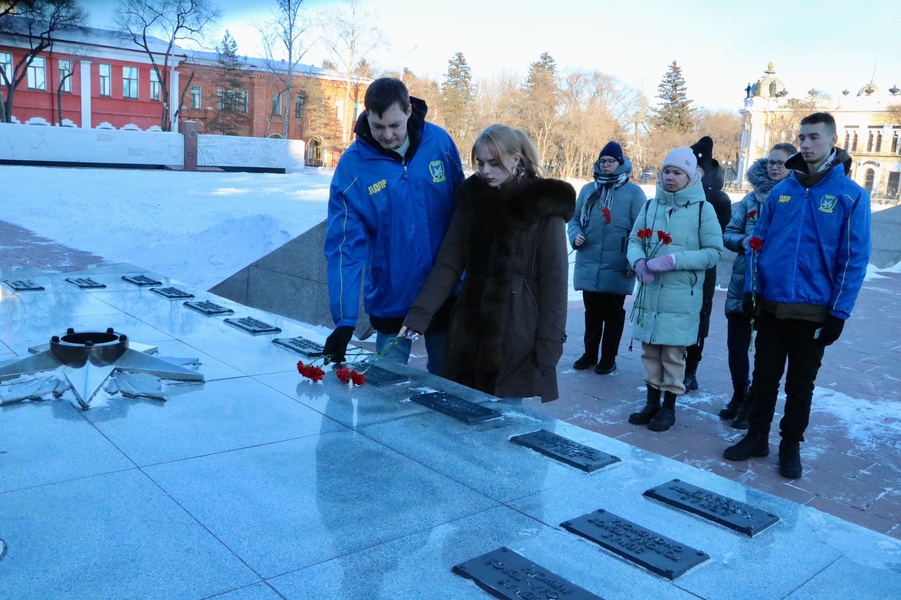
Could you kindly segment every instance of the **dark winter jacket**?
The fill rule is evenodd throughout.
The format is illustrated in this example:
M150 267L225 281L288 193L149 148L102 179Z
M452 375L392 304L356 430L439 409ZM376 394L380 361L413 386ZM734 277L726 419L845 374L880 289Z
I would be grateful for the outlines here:
M722 232L726 229L731 217L732 203L730 198L723 190L724 174L717 161L713 158L706 166L702 180L706 201L713 207ZM703 299L699 322L698 341L705 339L709 332L709 325L711 316L716 285L717 271L716 264L705 272L705 278L703 288Z
M502 397L523 397L540 396L544 402L558 398L555 367L563 351L567 310L568 264L565 226L575 209L575 190L568 183L551 179L524 179L511 182L497 189L489 187L480 176L474 175L465 181L457 191L457 208L433 269L403 324L416 331L425 331L432 317L463 275L462 289L452 311L444 376L484 392Z
M777 182L769 177L766 156L754 162L746 174L747 179L754 188L742 200L733 206L732 217L724 233L724 244L726 248L736 253L727 293L725 308L726 314L741 313L744 295L746 268L746 251L759 217L761 209L768 195Z
M464 180L460 157L455 143L443 129L424 121L427 108L422 100L411 98L413 112L408 122L410 146L404 157L393 151L383 149L371 134L365 112L359 119L355 130L357 138L340 159L330 186L325 246L331 314L337 326L354 326L358 317L361 280L366 272L364 308L374 321L376 317L387 319L404 317L431 269L454 210L454 188Z
M599 191L595 182L588 183L582 188L577 199L575 213L568 226L570 245L580 233L587 238L586 242L576 249L573 281L574 289L622 295L631 294L636 283L626 256L628 238L636 218L646 200L644 192L634 183L626 181L623 185L612 190L613 198L608 207L610 222L606 221L602 206L595 206L590 210L587 226L581 222L581 213L586 202L596 201ZM627 159L614 174L629 173L632 169L631 163Z
M761 295L763 309L774 312L779 318L803 318L823 322L829 316L845 319L849 317L864 279L871 249L870 232L870 198L866 191L846 175L852 159L844 150L836 149L832 167L826 171L810 174L800 154L793 155L785 164L793 173L773 188L762 210L754 234L762 243L760 250L751 254L746 281L746 291L754 291Z

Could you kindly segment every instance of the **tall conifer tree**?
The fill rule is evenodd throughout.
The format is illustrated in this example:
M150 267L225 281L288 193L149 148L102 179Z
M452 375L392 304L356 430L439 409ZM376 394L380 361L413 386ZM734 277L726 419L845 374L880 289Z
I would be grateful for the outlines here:
M472 82L471 71L462 52L457 52L448 62L448 69L441 87L441 109L446 127L458 146L464 147L471 134L472 110L475 94Z
M681 133L689 132L693 125L693 110L690 106L693 101L688 99L686 83L681 70L675 60L669 66L667 71L658 87L658 93L657 97L661 99L655 118L655 124L660 130Z
M240 135L249 122L248 115L247 78L246 61L238 55L237 44L227 29L223 39L217 48L218 58L218 76L215 82L217 97L217 113L207 126L211 133L218 133L224 135Z

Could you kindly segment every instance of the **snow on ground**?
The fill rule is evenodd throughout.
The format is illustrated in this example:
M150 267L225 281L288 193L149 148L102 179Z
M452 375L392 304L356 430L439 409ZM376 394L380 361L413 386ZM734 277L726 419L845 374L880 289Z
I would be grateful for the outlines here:
M321 222L326 218L328 191L333 169L310 169L286 174L229 173L4 166L5 191L0 210L0 219L27 229L72 248L92 252L112 263L126 262L173 278L206 290Z

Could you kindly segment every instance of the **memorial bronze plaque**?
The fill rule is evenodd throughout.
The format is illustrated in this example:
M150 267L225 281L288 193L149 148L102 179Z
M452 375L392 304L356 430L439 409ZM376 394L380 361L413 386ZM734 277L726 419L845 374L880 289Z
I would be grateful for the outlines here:
M293 351L308 357L314 358L321 357L324 351L324 347L320 344L314 342L305 338L299 336L292 338L278 338L271 340L274 344Z
M376 387L384 387L406 383L411 380L405 375L395 373L386 369L375 366L366 367L364 372L367 384L370 384Z
M150 291L169 299L178 299L193 298L194 295L174 287L168 287L164 288L151 288Z
M41 291L46 288L35 283L30 279L21 279L17 280L5 280L2 282L15 291Z
M530 448L544 455L589 473L621 461L616 457L548 431L543 429L538 431L511 437L511 442Z
M240 329L252 334L271 333L281 333L281 329L256 319L249 317L245 317L243 318L229 318L223 319L226 323Z
M97 282L90 278L67 278L64 280L82 289L92 289L105 288L108 287L104 284Z
M185 301L183 304L187 307L208 316L212 316L230 314L234 314L233 310L209 301Z
M677 478L664 484L645 491L643 495L718 523L745 535L752 537L779 521L779 517L775 515L741 502L682 481Z
M455 574L471 579L480 587L495 597L507 600L538 599L582 600L600 600L597 596L529 560L521 555L505 547L498 549L454 566L452 570Z
M147 286L161 285L162 282L149 278L143 275L135 275L131 276L122 276L122 279L128 282L142 287Z
M675 580L689 570L709 559L708 554L685 545L603 510L599 510L560 524L566 529L590 540L618 555L670 580Z
M468 424L475 424L502 417L500 412L463 399L444 392L434 392L414 396L409 398L414 402L428 407Z

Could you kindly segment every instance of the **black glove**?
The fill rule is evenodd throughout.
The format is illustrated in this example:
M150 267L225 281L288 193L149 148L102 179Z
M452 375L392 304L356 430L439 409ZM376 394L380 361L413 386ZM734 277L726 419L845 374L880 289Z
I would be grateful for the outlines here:
M759 301L755 307L754 294L752 293L745 293L742 305L742 312L748 317L753 319L759 316Z
M354 332L354 327L348 326L339 326L328 336L324 345L323 355L325 359L325 365L330 362L339 363L344 362L348 344L352 337Z
M838 340L842 332L845 321L843 319L830 315L824 324L815 334L814 340L815 344L822 346L829 346Z

